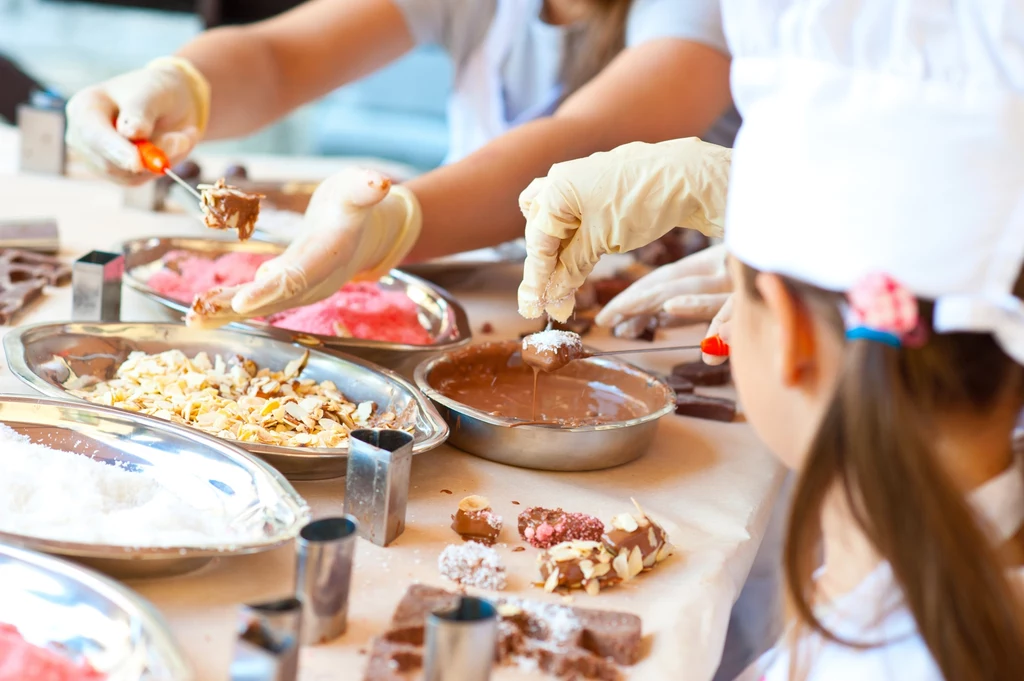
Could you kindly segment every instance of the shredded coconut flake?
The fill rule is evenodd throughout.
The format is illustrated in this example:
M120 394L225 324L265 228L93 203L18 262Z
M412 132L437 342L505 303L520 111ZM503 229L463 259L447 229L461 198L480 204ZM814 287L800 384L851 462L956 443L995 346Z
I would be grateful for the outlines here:
M572 332L561 330L545 330L525 337L523 341L523 347L531 347L541 351L550 351L554 352L563 347L577 348L581 350L583 346L581 337L577 334Z
M441 553L438 560L438 568L442 576L464 586L471 586L491 590L503 590L507 584L505 570L497 553L494 549L475 542L467 542L461 545L449 545Z
M212 489L208 498L185 501L151 477L78 454L57 450L36 444L7 426L0 424L0 441L5 451L0 457L0 531L52 540L131 547L202 546L228 546L241 538L240 531L232 527L231 521L218 507L220 503Z

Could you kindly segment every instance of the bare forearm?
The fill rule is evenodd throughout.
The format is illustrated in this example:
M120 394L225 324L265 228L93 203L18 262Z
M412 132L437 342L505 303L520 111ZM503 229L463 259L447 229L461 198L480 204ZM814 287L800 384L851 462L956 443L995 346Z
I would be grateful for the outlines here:
M226 27L206 32L180 50L179 55L191 61L210 83L212 96L210 118L205 137L215 139L248 134L270 123L286 113L276 92L276 65L268 45L249 28Z
M525 222L518 208L518 195L534 178L544 176L553 164L610 149L632 141L654 142L703 134L729 106L728 59L706 47L674 40L660 41L622 56L594 81L567 100L552 117L541 119L514 129L458 163L434 171L408 183L423 208L423 232L410 258L426 259L470 249L491 246L522 236Z
M248 134L278 119L297 107L320 97L336 88L369 74L401 56L413 47L413 39L397 6L390 0L311 0L275 18L242 28L221 28L204 33L178 53L191 61L210 82L212 95L211 111L207 138L217 138Z

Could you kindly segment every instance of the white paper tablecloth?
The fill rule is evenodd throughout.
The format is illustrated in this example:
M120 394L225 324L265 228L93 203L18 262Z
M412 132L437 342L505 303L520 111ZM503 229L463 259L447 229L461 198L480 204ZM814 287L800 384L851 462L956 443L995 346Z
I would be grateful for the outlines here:
M730 608L750 568L782 479L780 468L745 424L724 424L672 416L662 420L653 448L637 462L610 471L562 474L522 470L484 461L446 446L414 459L406 532L387 550L359 541L347 634L333 644L303 650L300 676L303 681L359 678L372 637L382 631L407 585L415 580L442 585L435 566L439 551L457 538L448 526L458 500L470 493L486 495L506 520L505 546L499 548L510 573L509 591L542 599L546 596L533 586L535 551L513 553L516 513L530 505L559 506L605 517L629 509L631 495L664 524L679 554L644 577L595 597L575 596L576 605L628 610L642 616L646 637L645 659L631 671L631 678L708 681L716 668ZM194 663L200 680L225 680L231 656L237 604L289 595L293 579L293 550L288 547L266 554L219 560L191 575L131 584L161 610ZM109 249L125 238L147 235L202 234L203 228L185 216L163 215L122 209L120 189L102 183L13 175L15 141L9 130L0 130L0 218L56 217L60 224L63 256L73 259L92 249ZM497 268L466 290L455 292L467 309L476 331L487 321L497 329L493 337L509 337L534 326L515 315L516 272ZM342 480L296 484L318 517L341 513L344 487ZM65 320L70 315L70 287L51 291L15 323ZM649 355L636 358L639 365L663 371L684 357ZM1 392L30 392L3 365L0 377ZM137 319L144 314L126 290L124 319ZM701 328L673 330L672 341L697 341ZM608 350L627 346L624 342L597 337L589 341ZM502 670L495 678L526 678L517 671Z

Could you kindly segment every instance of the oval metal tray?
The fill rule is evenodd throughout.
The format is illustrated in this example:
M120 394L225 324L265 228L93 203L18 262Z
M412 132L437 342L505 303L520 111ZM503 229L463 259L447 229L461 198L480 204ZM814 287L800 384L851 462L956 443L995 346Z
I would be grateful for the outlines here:
M651 391L648 414L631 420L597 425L568 428L554 425L516 425L516 420L490 414L461 403L440 393L430 384L431 371L441 363L450 361L453 352L422 362L415 372L415 380L420 389L435 403L451 428L449 444L479 457L516 467L563 472L599 470L625 464L641 456L649 447L656 431L658 420L675 410L675 393L662 379L618 359L595 357L577 361L564 369L585 372L589 366L612 367L622 372L623 381ZM495 344L518 344L515 340Z
M108 681L191 681L194 675L185 657L173 639L163 619L149 603L127 588L106 577L71 563L20 548L0 544L0 622L14 625L30 644L66 651L76 659L84 658L98 671L107 675Z
M79 376L89 375L109 379L130 353L137 350L153 354L176 348L191 356L203 352L228 356L243 355L265 368L283 369L288 362L300 358L305 349L302 345L226 329L213 331L192 329L179 324L139 323L57 323L19 327L4 337L4 350L12 373L43 394L63 399L76 399L62 387L72 371ZM438 447L448 437L448 427L431 403L409 382L394 373L356 358L311 349L309 360L302 377L320 380L332 380L353 402L373 401L379 409L386 409L404 417L414 428L414 451L418 453ZM346 475L348 448L313 448L283 447L225 440L262 458L291 480L326 479Z
M227 326L289 342L297 340L308 346L344 352L411 375L414 366L427 356L461 347L471 342L472 333L468 318L463 308L444 290L422 279L395 269L377 283L385 290L404 292L418 305L420 322L436 341L424 346L295 332L255 321L237 322ZM230 252L247 252L277 256L284 248L281 244L263 241L242 241L210 238L154 237L126 241L122 245L125 261L125 281L133 290L162 307L170 318L177 320L188 310L190 302L178 301L157 293L146 283L151 275L161 267L163 257L170 251L186 251L212 258Z
M293 539L310 518L309 506L276 470L219 439L186 428L113 408L26 397L0 396L0 421L40 445L84 455L103 462L123 462L132 473L154 478L185 500L204 500L204 506L243 529L245 537L220 546L130 547L63 541L0 531L0 541L71 558L121 578L164 576L193 570L215 557L245 554L269 550Z

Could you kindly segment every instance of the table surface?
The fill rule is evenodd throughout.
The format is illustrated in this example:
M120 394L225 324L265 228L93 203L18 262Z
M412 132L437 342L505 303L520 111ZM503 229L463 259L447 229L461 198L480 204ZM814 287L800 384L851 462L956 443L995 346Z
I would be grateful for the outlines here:
M584 473L549 473L518 469L478 459L446 445L414 459L405 533L387 549L359 540L351 596L348 632L336 642L302 650L301 681L358 678L372 638L383 630L406 587L414 581L446 586L436 567L438 552L458 539L448 527L459 498L471 494L485 495L507 522L498 549L510 573L508 592L540 599L558 600L533 586L535 551L511 552L520 543L514 526L517 513L530 505L555 506L592 513L604 519L630 508L633 496L666 527L678 554L642 578L595 596L576 595L574 605L632 611L644 619L645 658L627 673L637 679L683 678L704 681L712 677L719 658L729 610L751 566L782 480L782 471L745 423L726 424L672 416L662 420L651 450L639 460L616 469ZM220 559L192 574L130 584L160 609L194 665L199 680L228 679L238 605L289 595L294 577L294 550L289 546L259 555ZM14 170L17 139L10 129L0 129L0 218L54 217L59 221L63 256L73 259L92 249L111 250L123 239L141 236L203 234L203 227L189 217L123 209L121 189L104 183L16 174ZM491 268L478 280L453 292L467 309L476 333L486 321L495 327L491 338L508 338L537 325L520 319L515 311L516 269ZM342 513L344 480L295 484L318 518ZM70 313L70 287L52 289L14 323L67 320ZM637 365L664 372L675 362L696 358L667 353L636 356ZM122 314L126 320L143 320L150 312L126 291ZM0 393L31 393L4 365L0 374ZM686 327L665 334L664 343L696 342L703 329ZM603 349L630 348L630 343L599 335L587 341ZM518 670L499 670L495 679L531 678ZM273 173L274 164L266 159L258 165ZM294 158L280 167L296 166Z

